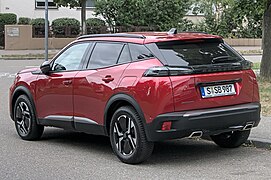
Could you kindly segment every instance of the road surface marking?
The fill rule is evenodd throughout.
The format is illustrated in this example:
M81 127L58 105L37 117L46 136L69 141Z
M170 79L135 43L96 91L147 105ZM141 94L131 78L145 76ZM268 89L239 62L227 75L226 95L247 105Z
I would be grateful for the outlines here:
M0 78L14 78L16 75L16 73L12 73L0 72Z

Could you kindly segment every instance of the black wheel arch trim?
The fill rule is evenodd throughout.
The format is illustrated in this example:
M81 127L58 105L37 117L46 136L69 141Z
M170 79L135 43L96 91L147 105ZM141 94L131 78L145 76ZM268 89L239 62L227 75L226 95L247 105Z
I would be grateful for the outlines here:
M107 130L107 119L108 113L110 109L111 105L118 101L125 101L132 105L132 106L136 111L139 115L143 123L145 130L146 125L146 121L144 115L144 114L140 106L135 99L131 96L127 94L123 93L117 93L119 94L114 94L107 102L106 107L105 105L104 116L104 123L105 131L106 135L108 135Z
M32 106L33 106L34 114L37 117L36 109L32 93L31 92L28 88L22 85L21 85L17 87L16 87L11 97L10 112L10 116L13 121L14 119L14 107L16 100L17 99L14 99L18 93L23 94L24 94L28 97L30 101ZM37 120L38 121L38 118L36 118ZM37 122L38 123L39 125L39 122ZM23 93L20 93L21 92Z

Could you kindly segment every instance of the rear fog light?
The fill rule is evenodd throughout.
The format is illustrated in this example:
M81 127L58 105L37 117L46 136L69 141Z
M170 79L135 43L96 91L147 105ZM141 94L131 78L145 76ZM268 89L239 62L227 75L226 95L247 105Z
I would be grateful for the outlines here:
M163 122L161 130L163 131L167 131L171 129L172 122L170 121L166 121L168 122Z

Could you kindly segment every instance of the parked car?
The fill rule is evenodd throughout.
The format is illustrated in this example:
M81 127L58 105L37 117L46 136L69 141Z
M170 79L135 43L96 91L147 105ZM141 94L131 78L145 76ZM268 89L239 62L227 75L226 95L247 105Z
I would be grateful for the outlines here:
M109 136L112 148L117 157L124 163L134 164L142 162L152 155L154 142L179 138L209 136L217 145L227 148L233 148L238 147L248 139L251 129L259 124L260 114L259 91L255 75L251 68L252 63L247 61L218 36L202 33L188 32L178 33L173 29L167 33L156 32L117 34L103 34L82 36L68 45L49 62L44 62L40 67L19 71L10 89L10 115L14 122L18 135L25 140L36 140L41 138L45 126L52 126L85 133Z

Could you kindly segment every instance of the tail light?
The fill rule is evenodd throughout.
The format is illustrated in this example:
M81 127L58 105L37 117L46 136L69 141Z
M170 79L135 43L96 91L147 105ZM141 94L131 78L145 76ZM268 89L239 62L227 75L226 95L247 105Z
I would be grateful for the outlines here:
M157 77L172 76L176 76L180 75L191 74L193 73L193 69L192 69L188 67L182 68L184 67L172 67L163 66L159 67L153 67L145 71L145 72L143 76L148 77Z
M194 74L200 74L218 72L238 71L239 70L247 70L252 68L253 64L252 62L244 60L244 61L232 63L222 63L216 64L202 65L198 65L182 67L174 67L166 66L152 67L146 70L144 74L142 75L145 77L157 77L172 76L176 76Z

